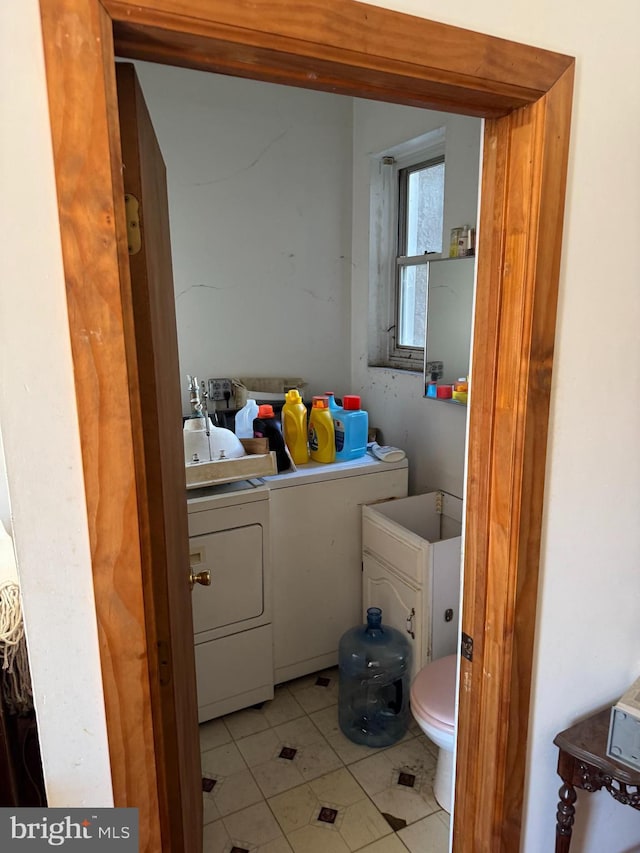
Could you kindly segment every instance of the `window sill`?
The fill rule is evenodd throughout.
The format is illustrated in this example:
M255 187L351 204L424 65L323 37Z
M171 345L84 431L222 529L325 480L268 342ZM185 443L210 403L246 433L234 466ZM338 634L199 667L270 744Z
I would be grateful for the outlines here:
M396 373L400 372L405 373L411 373L417 376L424 376L424 368L422 364L411 364L408 362L388 362L379 362L367 365L370 370L392 370Z
M396 364L382 363L378 363L374 364L368 364L368 368L372 370L385 370L389 372L401 373L418 377L422 381L424 375L422 366L409 366L405 365L401 366Z
M457 400L450 398L434 397L430 397L426 395L423 395L423 399L435 402L442 403L451 404L455 406L459 407L468 408L468 403Z

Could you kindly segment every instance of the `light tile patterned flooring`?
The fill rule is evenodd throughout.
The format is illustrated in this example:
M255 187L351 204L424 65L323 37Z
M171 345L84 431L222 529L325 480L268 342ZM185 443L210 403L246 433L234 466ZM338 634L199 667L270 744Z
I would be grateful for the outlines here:
M373 749L350 742L337 726L338 670L332 669L277 686L274 700L200 725L204 808L204 853L366 853L447 853L449 841L449 816L437 805L432 788L437 750L413 721L403 741L385 749Z

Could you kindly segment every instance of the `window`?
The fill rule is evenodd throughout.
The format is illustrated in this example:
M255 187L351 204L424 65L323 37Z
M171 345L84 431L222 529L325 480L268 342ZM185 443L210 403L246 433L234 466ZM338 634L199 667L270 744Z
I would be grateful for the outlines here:
M372 155L369 161L369 239L368 243L369 305L368 365L422 372L424 367L424 355L428 261L442 256L444 228L445 156L446 137L444 127L437 127L424 134Z
M417 164L398 169L398 231L394 287L395 341L390 354L393 359L410 359L414 362L422 360L425 338L428 260L431 254L441 255L443 238L444 183L445 169L444 157L440 156Z

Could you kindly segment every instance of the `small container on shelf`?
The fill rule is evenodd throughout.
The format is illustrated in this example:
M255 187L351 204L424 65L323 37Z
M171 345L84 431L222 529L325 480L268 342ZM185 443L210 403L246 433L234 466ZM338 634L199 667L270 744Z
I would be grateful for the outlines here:
M465 378L459 378L453 386L452 399L462 403L467 403L468 397L468 380Z
M462 227L451 228L450 242L449 253L449 258L454 258L458 257L459 251L459 244L462 234Z
M438 372L433 372L430 379L426 384L425 393L427 397L432 398L437 397L437 384Z

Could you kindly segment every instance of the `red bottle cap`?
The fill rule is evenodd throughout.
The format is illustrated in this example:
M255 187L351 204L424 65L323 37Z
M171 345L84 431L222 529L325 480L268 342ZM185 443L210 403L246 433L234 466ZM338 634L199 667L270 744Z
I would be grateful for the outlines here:
M437 387L437 398L443 398L448 399L452 397L452 385L442 385Z
M271 404L261 404L258 409L258 418L272 418L275 416L274 413L273 408Z
M359 410L361 405L361 399L359 395L345 395L343 399L343 408L346 410Z

